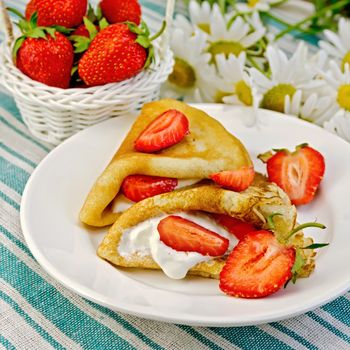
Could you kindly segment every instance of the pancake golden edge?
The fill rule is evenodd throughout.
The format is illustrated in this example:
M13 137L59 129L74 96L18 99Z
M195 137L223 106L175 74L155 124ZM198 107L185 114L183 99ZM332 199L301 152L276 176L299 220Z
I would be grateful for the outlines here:
M211 174L226 170L235 170L244 166L251 166L252 162L247 151L240 141L226 130L219 122L202 111L181 102L170 99L165 99L145 104L122 144L107 167L99 177L90 191L80 212L80 220L86 224L99 227L113 224L121 213L114 213L110 205L117 195L124 179L129 175L138 174L154 176L171 177L179 179L208 179ZM143 130L157 117L169 109L176 109L185 114L189 121L190 133L178 144L154 154L141 153L134 150L134 142Z
M243 192L228 191L213 184L198 185L187 189L179 190L149 198L135 204L124 212L116 221L98 248L98 255L114 265L122 267L135 267L149 269L160 269L159 265L149 256L141 256L136 253L127 257L120 256L117 248L123 234L128 234L126 230L150 218L166 214L178 213L182 211L203 211L211 213L226 214L253 224L262 229L267 228L267 217L276 212L283 215L274 217L275 229L275 234L283 238L296 226L296 210L285 193L275 184L267 182L262 175L256 174L253 185ZM225 257L219 257L196 265L189 270L188 274L219 279L220 272L226 261ZM311 250L300 250L306 263L298 277L307 277L314 268L314 257L315 253ZM311 238L305 238L301 232L294 236L291 243L297 247L309 246L313 242Z

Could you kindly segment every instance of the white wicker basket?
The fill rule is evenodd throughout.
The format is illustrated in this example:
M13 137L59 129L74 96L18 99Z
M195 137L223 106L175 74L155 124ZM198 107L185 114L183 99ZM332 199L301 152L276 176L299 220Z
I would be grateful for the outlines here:
M162 39L154 43L155 49L155 61L150 67L131 79L121 82L96 87L64 89L50 87L31 79L22 73L13 63L9 47L6 43L2 44L0 50L0 83L6 87L13 95L17 105L26 124L33 135L39 139L56 145L78 131L109 118L125 115L136 111L146 102L158 99L161 85L172 71L173 63L172 53L167 44L167 40Z

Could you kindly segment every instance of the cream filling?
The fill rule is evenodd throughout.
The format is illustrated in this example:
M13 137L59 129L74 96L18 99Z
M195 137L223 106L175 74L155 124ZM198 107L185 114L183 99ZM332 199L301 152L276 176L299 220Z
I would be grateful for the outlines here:
M189 269L199 263L211 260L213 257L200 254L196 252L180 252L175 250L161 242L157 228L158 224L166 215L149 219L138 224L130 229L124 231L118 246L118 251L121 256L132 259L132 256L136 254L140 257L151 255L153 259L161 268L166 275L173 279L181 279L185 277ZM177 215L194 222L210 230L215 232L221 236L229 239L229 245L228 252L231 251L238 241L234 236L221 227L216 224L216 222L207 215L197 212L180 212L172 215Z
M135 203L127 198L122 194L119 194L114 200L112 204L112 211L116 213L119 212L125 211ZM175 190L190 186L199 182L202 179L180 179L178 180L178 184L175 189Z

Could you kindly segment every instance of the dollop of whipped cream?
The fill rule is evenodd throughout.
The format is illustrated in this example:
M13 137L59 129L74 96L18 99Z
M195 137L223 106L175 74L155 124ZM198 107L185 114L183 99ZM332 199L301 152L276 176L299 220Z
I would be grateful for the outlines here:
M181 279L185 277L189 269L199 263L211 260L213 257L200 254L196 252L179 252L166 245L161 241L157 227L160 221L168 215L164 215L155 217L140 223L130 229L124 231L117 249L120 255L127 259L136 253L139 257L151 255L153 259L161 268L166 275L173 279ZM228 252L237 244L238 240L223 228L217 225L216 222L207 215L199 212L179 212L171 215L177 215L194 222L228 239L230 243L229 245Z
M130 207L134 204L136 204L134 202L130 200L122 194L119 194L114 200L112 204L112 211L115 212L119 212L127 210ZM175 189L176 190L193 185L201 181L201 179L178 179L178 184Z

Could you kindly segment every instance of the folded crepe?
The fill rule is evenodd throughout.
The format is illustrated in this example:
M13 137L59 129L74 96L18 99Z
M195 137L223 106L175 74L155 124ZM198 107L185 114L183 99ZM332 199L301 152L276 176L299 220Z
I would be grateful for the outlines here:
M120 214L113 212L111 203L119 195L121 184L127 176L136 174L184 179L208 179L211 174L226 170L235 170L244 166L251 166L252 162L248 153L240 141L226 130L218 121L212 118L202 111L175 100L168 99L158 101L145 104L140 114L120 147L107 167L96 181L87 197L80 214L80 219L83 223L94 226L104 226L113 224ZM169 109L176 109L183 113L189 121L190 133L179 143L156 153L151 154L134 151L134 143L142 131L156 118Z
M160 217L165 214L171 214L178 213L181 217L181 212L192 211L202 211L210 213L225 214L253 224L258 228L268 228L267 218L272 214L277 213L282 214L274 217L275 234L283 239L294 227L296 223L296 210L285 193L277 185L268 182L263 176L257 174L252 185L246 190L242 192L236 192L224 189L212 184L203 184L195 185L191 188L176 191L145 199L126 210L116 221L98 248L98 255L114 265L125 267L136 267L150 269L161 269L150 255L139 254L137 251L127 256L121 255L118 249L122 236L132 234L132 228L138 224L154 217ZM214 278L218 278L226 260L226 256L214 258L208 261L198 263L189 270L188 274ZM307 277L314 268L313 250L301 250L306 263L303 270L299 273L299 277ZM312 239L304 237L301 232L294 236L292 244L298 247L312 244Z

